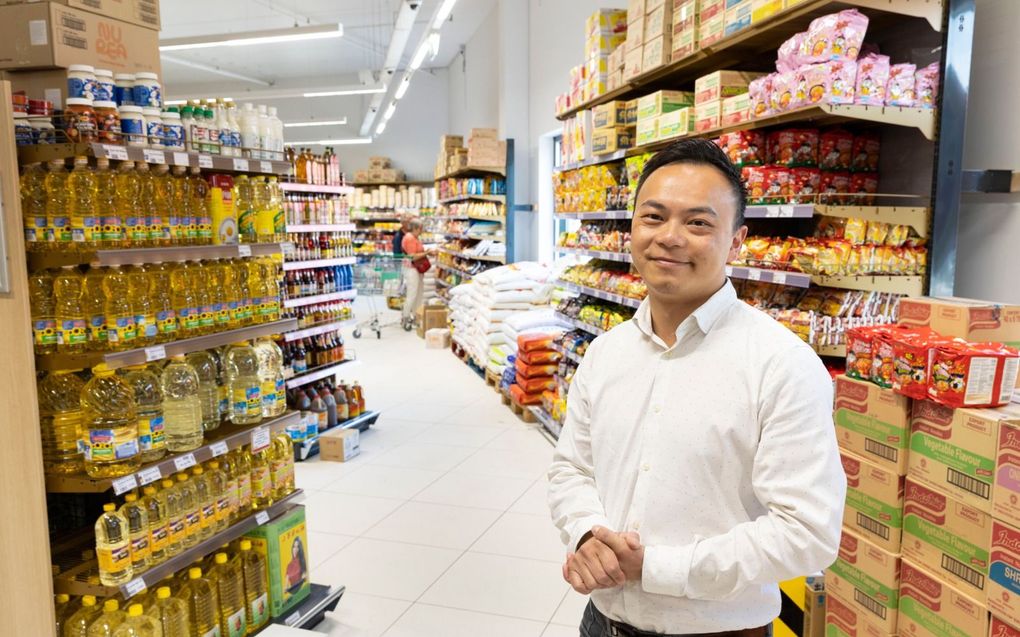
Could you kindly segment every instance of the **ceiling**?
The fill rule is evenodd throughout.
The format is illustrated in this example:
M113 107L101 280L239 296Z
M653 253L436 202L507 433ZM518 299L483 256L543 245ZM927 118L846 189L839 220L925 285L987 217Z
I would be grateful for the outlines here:
M163 53L162 63L164 90L167 99L231 97L239 102L246 101L245 93L286 89L325 90L377 83L378 73L383 67L399 10L405 0L165 0L161 1L161 40L288 28L293 26L343 24L343 34L341 38L239 47L219 47ZM284 122L347 118L347 125L288 130L287 139L357 138L373 95L355 95L323 98L251 99L277 107ZM421 66L423 70L447 67L495 6L497 0L458 0L441 30L439 53ZM421 0L399 67L406 68L441 0ZM415 84L413 78L408 94L413 96ZM250 79L237 79L236 74Z

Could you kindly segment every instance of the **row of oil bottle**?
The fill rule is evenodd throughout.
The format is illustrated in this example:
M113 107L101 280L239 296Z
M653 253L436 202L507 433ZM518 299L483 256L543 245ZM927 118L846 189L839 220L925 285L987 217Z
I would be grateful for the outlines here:
M45 472L52 474L74 474L83 471L92 478L116 477L135 472L145 462L157 461L169 452L178 453L196 449L204 443L205 434L218 428L223 420L235 425L253 425L286 412L286 399L282 351L270 338L259 338L253 346L243 341L218 350L199 351L148 364L127 367L115 372L102 363L93 368L90 379L71 371L53 371L37 383Z
M64 593L56 595L56 636L61 637L239 637L252 634L269 622L268 564L249 539L242 539L178 574L167 578L154 588L125 602L119 595L105 600L102 604L92 594L73 599Z
M151 169L147 163L126 161L111 171L109 159L100 158L93 169L87 157L77 156L72 171L67 171L64 159L49 161L45 169L40 162L23 165L20 180L20 190L26 247L31 252L84 252L89 250L187 245L274 242L285 240L284 193L275 178L214 175L212 188L196 167L157 165Z
M283 253L286 261L304 261L355 256L351 232L323 232L318 234L301 232L303 233L289 233L286 237Z
M127 350L280 319L279 266L270 258L253 259L221 259L164 263L141 266L89 268L84 276L77 266L65 266L57 270L33 272L28 278L35 350L37 354Z
M340 300L283 309L281 314L283 318L297 318L299 328L309 328L320 324L353 319L353 304L351 300Z

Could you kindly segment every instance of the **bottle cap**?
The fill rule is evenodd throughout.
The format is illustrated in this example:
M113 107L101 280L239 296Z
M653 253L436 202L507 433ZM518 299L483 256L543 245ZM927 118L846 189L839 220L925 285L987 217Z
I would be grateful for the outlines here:
M240 549L243 551L247 551L252 549L252 545L250 540L242 540L240 544Z
M209 463L209 467L213 469L218 469L220 465L221 464L217 461L212 461Z
M128 610L128 617L138 617L142 615L143 609L142 604L135 603L130 606Z
M92 368L93 375L99 377L109 377L114 375L114 371L110 369L106 363L100 363Z
M119 604L118 600L114 599L108 599L104 601L103 608L105 612L113 612L119 610Z
M87 607L95 606L97 602L96 597L92 595L84 595L82 598L82 602L83 606L89 606Z
M204 474L204 469L200 466L195 466L193 470L193 474L196 475L200 475Z
M103 505L103 508L104 512L111 512L116 510L116 505L113 503L107 503Z
M228 561L226 553L217 553L214 558L216 564L224 564Z
M173 480L171 479L163 479L161 483L164 489L173 487Z
M137 495L134 493L129 493L125 495L125 501L128 502L133 502L137 501Z
M188 476L189 477L187 473L180 473L178 474L177 475L177 479L179 482L183 482L188 480Z
M158 588L156 593L157 595L157 599L168 599L171 595L170 587L163 586Z
M68 72L80 72L95 73L95 67L88 65L74 64L68 66Z
M202 574L202 569L198 567L193 567L188 570L188 575L189 579L196 579L201 578Z
M70 597L68 594L58 594L54 597L58 603L65 603L69 601Z
M156 489L154 487L150 486L146 486L143 490L143 494L148 496L149 495L153 495L156 493Z

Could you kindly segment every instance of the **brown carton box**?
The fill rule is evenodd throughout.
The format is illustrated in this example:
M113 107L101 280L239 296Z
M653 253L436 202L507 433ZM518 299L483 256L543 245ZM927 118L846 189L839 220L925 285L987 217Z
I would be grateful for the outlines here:
M672 2L665 3L646 13L644 24L644 38L646 43L656 38L672 33Z
M695 79L695 96L696 104L715 101L743 93L747 93L750 82L763 74L763 73L726 70L721 70Z
M629 0L627 11L627 15L628 23L633 23L636 19L645 15L646 11L646 0Z
M613 153L619 150L634 147L635 127L618 126L611 128L601 128L594 131L592 137L592 154L597 155Z
M622 100L616 100L595 106L592 110L593 127L597 129L610 127L623 126L627 126L626 115L626 106L627 102Z
M843 599L858 612L870 617L871 621L884 633L895 633L898 612L900 565L900 555L884 550L844 528L841 540L838 560L826 570L825 590Z
M0 24L4 25L0 39L0 70L64 68L72 64L86 64L120 73L151 72L159 74L161 69L158 45L158 32L151 29L100 16L93 13L51 2L0 6Z
M989 574L988 603L989 609L996 615L1016 625L1020 625L1020 529L998 520L993 520Z
M708 19L703 15L701 16L698 30L699 47L706 48L723 39L725 32L725 13L719 13Z
M347 462L360 454L360 435L358 429L342 429L338 428L319 434L318 440L321 459L325 461Z
M468 144L467 165L474 167L500 167L505 165L507 150L506 141L486 140L477 140Z
M870 616L851 605L848 601L828 591L826 595L825 634L830 637L854 637L858 636L875 637L894 637L896 633L883 633L879 627L873 623Z
M722 99L713 101L700 103L695 106L695 131L701 133L716 129L721 127L722 107Z
M805 585L804 589L805 603L802 637L824 637L825 627L825 616L826 594L824 590L819 591L810 586Z
M644 36L644 29L645 19L643 15L642 17L632 21L628 24L627 36L625 42L626 52L628 54L635 50L641 50L645 41Z
M983 600L976 598L941 581L934 576L934 567L927 565L923 566L905 556L902 562L900 584L900 610L898 632L901 637L944 637L949 635L970 636L984 636L988 629L988 610Z
M699 23L698 14L698 0L674 0L673 6L672 21L674 34L686 30L696 29Z
M988 637L1020 637L1020 629L1016 628L1006 621L996 616L993 612L990 617L990 623Z
M1020 528L1020 423L1011 420L1000 422L996 455L995 475L992 490L992 516Z
M472 128L470 132L468 145L470 146L473 141L481 139L498 140L498 131L494 128Z
M889 552L899 553L903 526L902 514L904 487L904 477L841 450L840 456L847 480L847 491L843 525L848 529Z
M613 91L623 86L624 82L624 73L623 69L618 69L618 70L611 72L608 77L606 85L608 91Z
M440 145L441 150L451 150L457 148L463 147L464 140L462 136L456 135L442 135Z
M671 56L671 61L677 61L697 52L699 47L698 32L697 27L676 32L672 35Z
M839 445L854 454L902 475L907 474L911 410L910 401L905 397L866 381L860 381L841 375L835 380L835 407L834 418Z
M986 596L992 519L990 515L950 497L944 493L930 488L907 477L903 513L904 533L902 547L903 557L917 564L927 565L937 577L984 603Z
M901 299L900 324L916 327L928 327L946 336L962 338L974 342L1002 342L1013 347L1020 347L1020 305L1011 305L954 297L918 297Z
M729 0L700 0L699 18L703 24L708 19L713 19L724 14Z
M642 65L643 63L643 49L640 47L628 51L625 57L624 80L628 81L640 75L643 71Z
M646 42L644 46L642 61L642 72L646 72L669 63L671 52L671 33L666 34Z
M160 13L159 0L50 0L58 3L102 16L159 31L160 27ZM0 4L33 4L40 0L9 0Z

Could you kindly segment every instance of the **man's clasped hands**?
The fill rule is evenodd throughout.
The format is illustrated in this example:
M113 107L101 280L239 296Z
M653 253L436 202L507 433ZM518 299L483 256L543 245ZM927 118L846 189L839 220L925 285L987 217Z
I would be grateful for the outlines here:
M594 526L590 534L580 542L580 548L574 553L570 553L562 569L564 579L580 594L589 595L593 590L614 588L622 585L628 581L641 581L645 547L640 543L640 536L634 532L615 532L602 526Z

